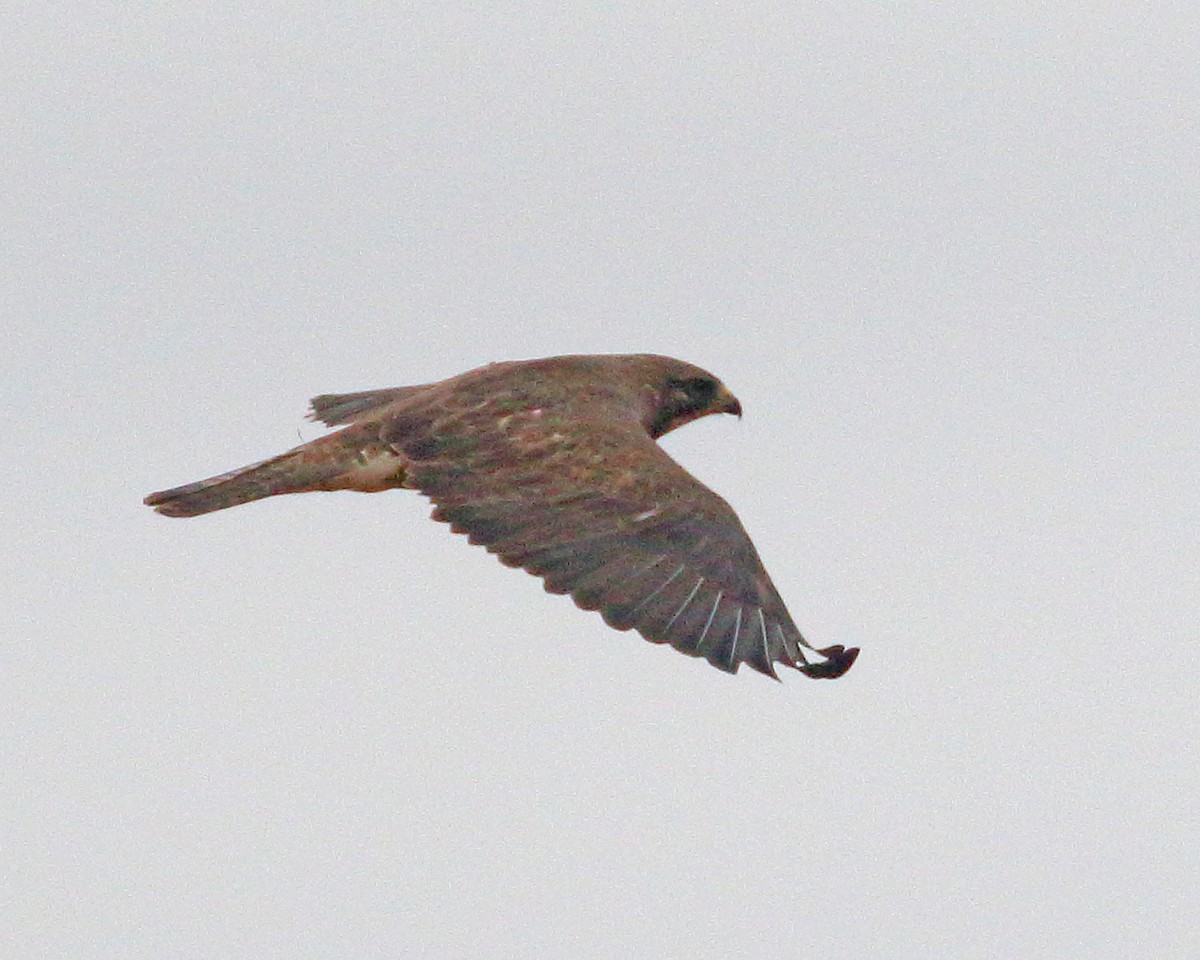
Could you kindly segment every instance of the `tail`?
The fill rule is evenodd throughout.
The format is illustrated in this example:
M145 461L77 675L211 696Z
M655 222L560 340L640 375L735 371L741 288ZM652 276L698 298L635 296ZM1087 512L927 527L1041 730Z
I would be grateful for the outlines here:
M191 517L278 495L319 490L347 489L373 492L403 485L403 461L397 451L377 442L361 442L365 439L350 429L321 438L275 457L206 479L148 495L143 502L165 516Z

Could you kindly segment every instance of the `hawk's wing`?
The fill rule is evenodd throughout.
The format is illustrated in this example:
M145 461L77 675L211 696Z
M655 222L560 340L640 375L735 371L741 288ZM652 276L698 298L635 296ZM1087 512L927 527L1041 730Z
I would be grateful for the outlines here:
M383 439L401 448L409 460L408 481L432 499L436 506L433 516L499 556L503 562L542 577L549 592L570 593L581 608L600 611L609 625L621 630L634 628L650 641L669 644L731 673L743 663L774 677L774 661L797 667L812 676L835 677L848 670L857 652L833 646L821 652L830 659L810 664L801 648L812 649L796 628L732 507L673 461L637 424L561 417L549 409L527 408L501 414L489 403L439 417L397 415L383 423Z
M329 426L336 426L349 423L362 416L398 400L415 395L425 388L420 386L388 388L341 394L324 394L312 398L309 419L322 422Z

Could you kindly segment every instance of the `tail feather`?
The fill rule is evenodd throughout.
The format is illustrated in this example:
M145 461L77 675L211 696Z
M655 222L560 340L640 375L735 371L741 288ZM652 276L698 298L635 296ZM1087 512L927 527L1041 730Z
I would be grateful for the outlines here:
M320 490L352 490L374 492L403 486L405 462L398 451L372 437L370 429L351 426L339 432L297 447L278 456L203 480L148 495L143 502L165 516L190 517L277 495Z
M209 478L151 494L144 499L144 503L163 515L175 517L191 517L276 495L320 488L314 486L315 478L311 471L297 471L294 451L278 457L262 461Z

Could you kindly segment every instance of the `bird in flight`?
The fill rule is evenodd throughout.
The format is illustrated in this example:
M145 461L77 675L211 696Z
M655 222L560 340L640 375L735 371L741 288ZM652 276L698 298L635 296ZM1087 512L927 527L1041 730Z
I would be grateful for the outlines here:
M281 494L323 490L381 491L393 488L417 489L434 503L432 516L498 556L502 562L543 578L549 593L569 593L582 609L599 611L610 627L629 629L734 674L742 663L776 679L776 662L815 678L837 678L848 670L860 651L840 645L814 649L798 631L733 508L669 457L656 442L659 437L698 418L717 413L741 414L740 403L718 379L696 366L662 355L569 356L491 364L435 383L314 397L310 417L338 430L272 458L230 472L147 496L143 502L170 517L190 517Z

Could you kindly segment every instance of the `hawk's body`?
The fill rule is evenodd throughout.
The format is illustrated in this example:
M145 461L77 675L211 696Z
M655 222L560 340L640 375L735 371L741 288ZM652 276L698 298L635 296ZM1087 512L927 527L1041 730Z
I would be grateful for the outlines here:
M400 486L419 490L435 502L434 515L502 559L544 578L547 591L571 594L581 607L600 611L611 626L638 632L734 673L742 662L773 677L775 661L817 677L840 677L858 653L838 646L818 651L828 659L810 664L802 650L812 650L795 626L733 510L662 451L655 438L694 419L716 412L740 413L738 402L714 376L681 361L650 355L564 357L494 364L433 384L314 398L312 417L340 430L256 465L146 497L146 503L168 516L191 516L282 493L345 489L373 492Z

